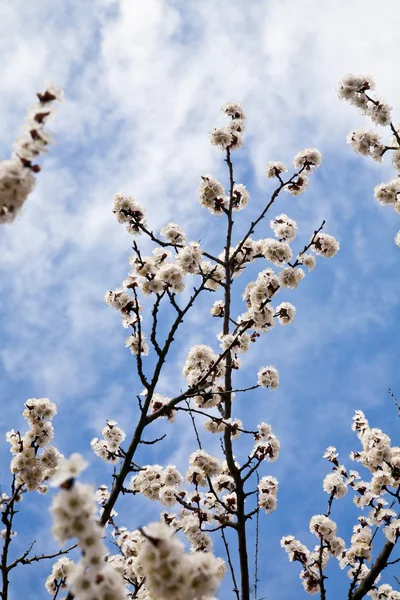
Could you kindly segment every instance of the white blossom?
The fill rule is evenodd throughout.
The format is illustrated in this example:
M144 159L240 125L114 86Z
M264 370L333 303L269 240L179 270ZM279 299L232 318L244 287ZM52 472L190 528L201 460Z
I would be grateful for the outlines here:
M258 373L258 378L257 382L261 387L265 388L269 387L272 390L277 390L279 383L279 376L278 372L276 368L272 366L261 367Z
M338 241L332 236L324 233L318 233L314 238L314 242L312 246L312 250L317 254L326 257L331 257L335 255L338 251L340 246Z
M287 167L281 162L277 162L271 161L267 164L266 171L266 176L271 179L280 176L281 173L286 172L288 171Z

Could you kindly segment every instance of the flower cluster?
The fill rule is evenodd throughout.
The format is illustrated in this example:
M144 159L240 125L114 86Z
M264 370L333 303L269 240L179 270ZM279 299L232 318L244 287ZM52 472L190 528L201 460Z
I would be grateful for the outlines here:
M170 222L160 230L161 237L163 237L174 246L180 246L185 244L186 238L185 233L182 228L177 225L176 223Z
M111 534L115 541L115 543L119 550L120 554L109 555L107 562L113 566L123 577L126 581L130 581L135 585L140 587L141 593L137 596L140 598L146 598L147 592L145 587L144 574L142 566L138 558L139 550L144 538L139 530L131 531L124 527L116 527Z
M339 95L340 99L346 100L357 107L363 115L369 116L375 125L389 126L392 135L386 144L377 131L362 127L349 133L347 140L355 152L364 156L369 156L378 162L382 162L384 155L390 151L392 155L392 164L398 175L400 171L400 127L394 125L391 119L391 107L374 93L375 84L371 76L357 75L348 75L339 83ZM381 205L391 207L400 215L400 202L399 197L400 189L399 178L397 176L391 180L377 185L374 191L375 197ZM400 231L395 238L396 245L400 246Z
M272 390L277 390L279 383L279 374L276 368L272 366L268 366L264 367L261 367L258 372L257 384L264 388L269 388Z
M183 481L182 476L174 465L169 465L164 468L159 465L147 465L140 470L138 474L133 476L131 480L131 489L142 494L147 498L151 500L159 500L165 507L171 507L177 503L176 497L181 491L180 487Z
M67 578L73 594L81 600L90 600L94 597L100 600L122 600L128 598L128 593L120 573L110 564L106 560L108 550L102 540L104 533L96 518L96 507L94 490L90 486L76 482L75 479L87 465L80 455L76 454L69 459L63 459L57 473L53 479L52 485L61 485L61 490L54 499L51 508L53 519L53 534L62 545L67 539L76 538L83 557L78 564L68 568Z
M205 486L207 478L211 478L219 475L222 471L222 465L218 458L212 456L203 450L197 450L190 455L189 460L189 467L186 474L186 479L188 482L196 485Z
M281 241L291 242L295 239L297 231L297 224L294 220L289 218L286 214L281 214L274 218L276 219L270 221L270 225L276 237Z
M57 562L53 565L51 573L46 580L45 586L48 593L54 597L56 593L60 590L66 589L68 587L69 583L68 577L71 573L75 565L71 560L66 557L62 557L57 560Z
M276 478L271 476L265 476L260 479L258 486L259 493L258 498L258 504L260 508L264 508L268 514L272 513L276 509L277 503L278 482Z
M293 160L293 164L297 172L286 182L282 181L281 174L288 171L287 167L282 162L276 161L271 161L267 164L266 171L266 176L271 179L278 178L285 191L289 192L291 195L296 196L304 192L309 183L308 174L311 174L316 168L320 166L322 159L320 152L315 148L307 148L297 153Z
M210 140L211 144L216 146L223 151L228 150L232 151L240 148L243 142L242 135L245 129L245 121L246 117L242 107L238 102L228 102L220 109L230 120L228 126L213 129L210 134Z
M203 260L202 251L198 243L193 241L185 245L185 235L182 229L174 223L170 223L161 230L161 235L169 240L169 242L159 242L161 246L154 249L151 256L142 256L136 245L134 247L136 254L130 258L131 270L128 276L124 281L121 288L105 293L105 302L114 308L121 314L123 326L134 330L126 339L125 343L133 355L147 356L149 352L149 346L141 326L142 316L142 309L137 292L138 288L145 296L154 295L159 303L165 295L171 299L185 289L185 277L190 274L201 275L204 289L213 290L219 289L224 279L225 274L223 267L219 264L214 265L207 261ZM171 244L175 250L174 260L171 260L171 252L164 247ZM126 197L123 203L119 194L114 201L116 205L126 204ZM120 221L124 216L124 210L115 210ZM139 230L147 231L142 218Z
M44 128L54 114L55 110L54 101L60 102L64 99L62 90L56 84L47 84L44 93L37 93L38 101L29 110L26 118L25 131L15 142L11 159L0 162L0 224L13 221L30 193L33 189L35 184L35 174L40 171L39 165L34 163L42 152L46 152L53 140L50 133Z
M133 197L118 193L114 199L113 213L115 214L119 223L125 224L128 232L134 235L139 235L142 231L142 227L146 227L146 214L145 210Z
M311 249L317 254L326 257L333 257L338 251L340 246L338 241L332 236L325 233L318 233L314 239L314 243Z
M10 466L11 472L15 474L17 486L25 486L30 491L36 490L40 492L46 491L45 481L50 478L57 469L60 460L62 456L55 447L49 446L54 436L54 430L51 422L57 411L56 405L46 398L32 399L26 401L23 415L31 428L22 436L19 431L10 430L6 436L11 446L10 450L13 455Z
M336 535L337 524L325 515L316 515L312 517L309 530L320 538L320 546L316 548L316 556L311 553L291 536L284 537L281 543L289 555L289 559L301 562L303 569L301 576L305 589L310 593L320 592L320 573L325 567L329 556L336 557L341 568L348 568L348 576L353 582L353 586L362 582L370 571L365 563L372 560L372 541L374 537L372 527L379 528L383 526L383 534L390 543L395 544L400 534L400 520L384 498L386 494L396 495L400 482L400 448L391 446L389 437L379 429L370 427L367 419L362 411L355 411L352 428L356 433L362 445L362 451L351 453L351 459L360 462L371 474L370 482L360 480L360 474L354 470L347 471L345 467L339 463L338 454L333 446L328 447L323 456L333 465L333 470L324 478L323 489L330 497L329 506L333 500L343 498L350 487L354 492L354 502L360 509L369 508L369 514L358 517L358 523L354 525L349 548L343 540ZM382 593L386 590L385 586L375 587L371 597L380 598L378 591L382 588ZM377 576L375 583L379 580Z
M174 530L162 523L153 523L143 529L144 541L140 546L139 559L146 577L146 587L152 596L161 600L168 600L172 598L179 600L206 600L212 596L220 582L220 565L218 561L210 552L194 552L186 555L182 542L174 535Z
M279 441L272 431L272 427L268 424L263 422L257 426L258 432L254 434L255 442L251 457L260 461L264 460L268 460L273 463L279 456L280 445Z
M111 420L106 420L106 425L102 430L103 439L93 438L91 442L91 446L95 454L106 462L113 464L117 463L121 457L120 446L126 437L124 431L118 427L116 422Z
M339 98L347 101L358 108L362 114L370 117L375 124L383 126L389 125L391 121L391 107L381 99L377 97L372 97L371 93L375 88L375 84L373 80L370 76L349 74L343 78L339 85L338 94Z
M281 545L287 553L290 561L297 561L301 563L303 568L300 575L304 589L310 594L320 593L321 588L321 577L320 572L324 570L330 556L336 557L341 556L345 547L345 541L336 536L336 524L328 517L324 515L315 515L311 518L310 525L310 531L318 537L320 544L311 551L292 536L286 536L281 539Z
M188 354L183 370L183 374L190 386L195 386L200 381L204 379L206 383L212 384L214 380L222 377L224 373L224 366L222 362L215 366L218 357L208 345L200 344L192 347Z

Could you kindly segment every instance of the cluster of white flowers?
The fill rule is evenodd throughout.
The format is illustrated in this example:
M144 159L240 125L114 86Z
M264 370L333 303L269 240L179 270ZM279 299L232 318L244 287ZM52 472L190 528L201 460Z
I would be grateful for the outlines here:
M52 485L60 485L62 490L54 497L51 509L53 520L53 534L60 543L64 544L67 539L76 538L82 553L82 557L79 563L73 566L69 565L67 579L73 593L80 600L90 600L94 597L99 600L122 600L128 598L128 592L121 575L112 565L106 561L108 550L102 539L104 534L96 517L95 493L90 486L75 482L76 478L87 464L78 453L67 459L63 459L56 474L53 478Z
M357 153L366 156L371 156L376 162L382 162L384 154L388 152L392 152L392 164L399 176L400 170L400 127L393 124L391 118L391 107L374 93L375 84L370 76L358 75L348 75L340 82L339 91L339 97L349 102L359 108L361 113L370 117L376 125L389 126L392 134L387 144L383 142L377 131L362 127L349 133L347 141ZM381 205L390 206L400 215L400 202L399 197L400 189L399 178L395 176L392 180L377 185L374 191L375 197ZM395 244L400 246L400 230L395 237Z
M214 366L218 357L213 351L211 347L203 344L199 344L192 347L188 354L183 370L183 374L190 386L194 386L205 377L205 386L207 382L210 386L215 380L222 377L224 373L224 365L222 360L215 368Z
M35 178L34 174L40 171L39 165L32 163L39 157L40 153L47 151L49 146L53 141L49 132L45 130L45 126L54 114L55 110L54 101L61 102L63 98L63 92L59 86L48 83L44 93L37 93L38 101L29 110L26 118L25 131L15 142L12 156L10 160L0 161L0 224L13 221L30 193L33 189L35 184Z
M325 233L320 232L315 236L313 245L312 246L312 250L317 254L327 258L332 257L338 252L340 246L338 241L332 236Z
M322 161L322 157L319 151L315 148L307 148L297 153L293 160L294 167L297 169L303 169L308 172L312 172L316 168L320 166Z
M310 594L315 594L320 592L319 558L318 547L317 545L313 553L311 551L292 536L286 536L281 539L281 545L287 553L290 561L297 561L301 563L303 567L300 576L305 591ZM323 566L325 566L327 558L326 551L323 554Z
M126 289L118 289L114 291L108 291L105 295L105 303L117 310L122 315L122 323L125 329L131 327L134 332L125 339L125 346L130 349L131 353L135 355L147 356L149 352L149 347L146 340L146 337L142 330L139 331L139 325L142 319L141 314L142 308L136 300L126 290L131 289L137 285L133 278L129 277L124 283Z
M281 241L291 242L295 239L297 231L297 224L294 220L289 218L286 214L281 214L274 218L276 219L270 221L270 225L276 237Z
M11 472L15 474L17 486L24 485L30 491L36 490L43 493L48 489L43 483L50 478L57 469L60 460L62 456L55 447L49 446L54 436L54 430L51 422L57 411L56 405L45 398L31 398L25 404L23 415L31 428L22 436L19 431L12 430L6 433L6 437L11 446L10 450L13 455L10 466Z
M201 177L198 194L198 198L200 205L208 209L212 215L219 216L228 210L230 200L229 196L225 195L225 190L222 184L216 180L212 175L205 175ZM250 196L249 192L243 184L234 184L232 192L232 211L237 212L243 209L247 206Z
M185 276L191 274L200 275L203 279L203 285L205 289L216 290L220 288L225 276L224 268L219 264L214 265L202 259L202 251L198 243L193 241L185 246L185 233L176 223L170 223L161 230L161 235L166 238L175 249L176 253L173 262L171 258L171 252L164 247L165 243L160 241L161 247L154 248L151 256L142 256L135 246L136 252L130 259L131 271L119 289L108 291L105 295L105 303L114 308L121 314L123 327L133 329L133 333L127 337L125 343L132 353L136 355L147 356L149 352L149 346L144 333L141 328L142 308L135 288L139 288L144 295L156 295L159 302L165 294L175 295L182 292L185 288ZM120 220L125 218L126 204L133 201L117 194L115 204L119 209L113 208ZM134 210L134 214L138 215L138 210ZM144 223L143 219L139 222Z
M248 284L243 294L243 298L247 305L248 310L238 317L239 322L251 322L251 328L257 331L264 332L274 327L274 310L269 303L274 294L280 289L280 282L278 277L272 269L266 269L259 273L256 281Z
M234 184L233 188L232 199L232 210L235 212L239 211L243 209L247 206L250 196L248 191L243 184Z
M296 289L300 282L304 277L304 272L301 268L286 267L280 272L279 277L279 283L281 287L285 288Z
M302 264L310 271L314 270L316 266L316 259L314 255L305 253L303 253L298 256L298 261Z
M372 600L400 600L400 592L393 590L389 584L384 584L378 587L377 587L369 592L369 596L370 596Z
M147 498L151 500L157 500L167 507L171 507L177 503L176 496L181 493L181 485L183 481L183 477L174 465L168 465L164 468L159 465L147 465L142 468L137 475L134 475L131 480L131 489L142 494Z
M284 185L281 174L288 171L287 167L281 162L271 161L267 164L266 171L266 176L271 179L278 178L286 191L296 196L304 192L309 183L309 177L304 173L311 174L316 168L320 166L322 159L320 152L315 148L307 148L297 153L293 160L293 164L297 171Z
M257 426L258 431L254 436L255 442L251 457L260 460L266 460L273 462L279 457L280 443L276 436L272 433L272 427L268 424L263 422Z
M394 519L390 524L383 529L386 539L394 544L396 543L400 535L400 519Z
M214 564L213 572L217 579L217 585L225 575L226 569L225 562L220 558L215 558L210 552L212 545L208 535L200 530L198 517L189 511L182 511L182 519L180 520L174 515L166 512L162 514L160 522L151 524L147 527L141 530L130 531L123 527L116 527L112 534L120 553L115 555L108 555L107 562L111 565L128 581L135 586L137 599L148 600L156 592L158 598L163 598L165 593L171 592L174 584L171 580L174 575L168 571L172 565L169 552L161 551L157 564L158 573L152 573L149 542L159 548L158 542L161 531L162 539L171 540L173 545L170 549L174 550L174 545L177 541L180 549L184 547L174 535L180 529L192 544L191 555L197 557L187 562L185 553L181 558L179 566L183 571L178 578L179 583L184 586L190 597L196 592L192 589L193 583L189 583L193 576L193 562L199 563ZM208 559L201 558L206 552L210 554ZM165 587L161 580L166 576ZM196 600L201 597L195 595Z
M197 450L190 455L189 460L189 467L186 474L186 479L188 482L196 485L205 486L207 478L211 478L219 475L222 471L222 465L219 459L210 455L203 450Z
M123 577L127 581L134 583L139 588L137 597L143 600L149 597L145 585L144 574L142 566L138 558L140 547L144 539L139 530L130 531L124 527L118 527L111 534L121 554L112 555L108 556L108 563L112 565Z
M330 556L337 557L341 557L345 548L345 543L343 539L336 536L336 531L337 527L335 522L325 515L315 515L311 518L310 525L310 531L317 536L320 541L319 545L315 546L314 551L311 551L292 536L284 536L281 540L281 545L287 553L290 561L296 561L300 562L303 568L300 574L300 578L304 588L307 593L312 594L319 593L321 588L321 579L320 570L324 570L328 562Z
M220 110L230 119L228 126L213 129L209 135L211 144L216 146L220 149L224 151L228 149L231 151L241 148L243 142L242 135L245 129L245 121L246 117L242 107L238 102L226 102Z
M276 368L272 366L268 366L264 367L261 367L258 372L258 376L257 381L258 385L264 388L269 388L272 390L277 390L279 383L279 374Z
M323 488L325 492L337 499L342 498L347 492L347 483L344 478L343 467L335 465L333 472L327 474L324 480L323 484Z
M118 427L116 422L111 420L106 420L106 425L102 430L103 439L93 438L91 442L91 446L95 454L106 462L114 464L118 462L121 456L120 450L120 446L126 437L124 431L119 427Z
M179 513L180 523L184 535L191 545L191 551L198 552L211 552L213 544L210 535L201 528L208 524L212 524L214 520L214 516L219 519L223 511L215 511L213 516L212 511L216 503L215 497L210 503L210 495L205 495L197 491L187 495L187 505L192 507L195 512L190 510L184 509Z
M177 262L182 269L186 274L195 274L199 273L200 268L201 264L201 250L199 244L196 242L190 242L190 244L179 250Z
M262 253L264 257L276 266L281 266L287 263L292 257L292 251L288 243L284 241L280 241L273 238L266 238L263 242Z
M259 495L258 496L258 506L265 509L268 515L276 509L277 503L278 482L276 478L271 476L263 476L260 480L258 484Z
M140 235L142 232L142 227L146 227L146 211L133 197L125 195L121 193L117 193L114 198L113 212L116 216L118 223L125 224L128 232L134 235Z
M177 225L176 223L170 222L160 230L160 234L173 245L176 246L180 245L184 245L186 240L186 235L182 228Z
M244 272L246 265L247 265L253 262L258 258L264 258L263 253L263 248L264 240L254 240L249 237L246 241L241 243L239 247L231 247L229 253L229 258L233 277L237 278ZM220 253L218 258L223 261L225 260L225 251Z
M155 599L166 600L172 598L179 600L206 600L212 596L220 582L220 563L210 552L194 552L186 555L182 542L174 535L174 530L162 523L157 522L151 524L143 529L144 541L140 546L139 557L146 579L146 588Z
M276 177L280 178L280 176L283 172L287 172L288 170L284 163L283 162L275 161L269 161L266 168L266 174L267 178L272 179Z
M72 571L75 565L71 560L66 557L60 557L57 561L52 568L51 574L47 577L45 585L46 589L50 595L54 596L57 591L57 594L59 590L63 590L67 588L69 583L68 578Z
M224 310L225 306L223 300L218 300L216 301L215 301L211 309L210 310L211 315L214 317L223 317L224 315Z
M233 353L244 353L248 351L250 347L251 342L253 341L250 335L244 332L236 335L232 334L225 334L221 333L217 334L217 338L220 342L220 345L223 350L231 349Z
M294 320L296 309L290 302L284 302L277 306L276 311L276 315L281 325L287 325L293 322Z
M225 190L222 184L215 179L212 175L201 176L201 181L199 186L198 199L201 206L208 208L211 214L218 216L223 214L227 210L227 206L229 202L229 198L225 196Z
M314 515L310 523L310 530L320 538L323 552L322 565L320 559L320 547L316 547L317 557L310 558L311 553L291 536L283 537L281 544L287 550L290 560L300 561L304 567L301 576L306 590L310 593L319 592L320 574L320 566L324 569L330 555L337 558L340 568L348 568L348 576L358 584L368 575L369 569L364 563L372 560L372 541L374 537L372 527L383 528L383 532L387 540L394 544L400 536L400 521L383 496L389 493L396 495L400 481L400 447L391 447L389 437L378 428L371 428L363 412L358 410L353 418L352 428L357 434L363 448L361 452L352 452L350 456L352 460L360 462L372 475L370 482L360 480L360 474L354 470L347 471L339 462L335 446L329 446L323 455L333 466L333 471L326 476L323 483L323 490L330 495L330 505L333 499L339 499L345 496L349 487L355 492L354 503L361 509L369 507L369 515L358 517L358 523L354 525L349 547L347 549L344 540L336 535L337 526L335 522L325 515ZM383 586L375 587L369 595L373 598L391 598L391 588ZM389 595L379 596L387 591Z
M370 92L375 89L375 84L372 78L368 75L359 75L349 74L343 78L339 85L338 95L340 99L345 100L357 107L363 115L369 116L374 123L378 125L385 126L389 125L391 121L391 107L381 99L376 96L373 97Z

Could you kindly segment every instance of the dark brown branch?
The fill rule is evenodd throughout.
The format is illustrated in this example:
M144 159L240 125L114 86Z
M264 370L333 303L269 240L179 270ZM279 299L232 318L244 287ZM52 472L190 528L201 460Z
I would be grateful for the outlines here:
M256 529L255 550L254 573L254 595L253 593L254 600L257 600L258 582L258 566L259 544L259 515L258 498L257 494L257 502L256 525ZM257 483L259 483L259 476L257 472ZM247 497L250 494L246 494Z
M228 542L227 542L224 530L222 529L221 531L221 535L223 540L226 552L227 558L228 563L232 580L233 584L233 590L236 596L237 600L240 600L239 590L237 584L234 570L231 558Z
M375 561L370 570L368 574L362 581L359 586L354 592L351 596L349 600L360 600L365 597L367 593L372 589L375 582L377 578L381 572L386 566L389 557L394 547L394 543L387 541L384 546L381 552Z
M8 572L14 568L19 564L27 565L36 562L43 560L56 558L63 555L67 554L71 551L77 547L77 543L64 550L60 550L55 553L47 555L44 554L40 555L36 555L30 558L28 556L35 542L34 540L29 548L23 555L8 566Z
M394 394L390 388L389 387L388 391L394 402L398 412L398 413L400 417L400 406Z
M166 438L167 434L165 434L160 437L150 441L142 440L140 440L140 444L151 445L157 444L156 443L161 441Z

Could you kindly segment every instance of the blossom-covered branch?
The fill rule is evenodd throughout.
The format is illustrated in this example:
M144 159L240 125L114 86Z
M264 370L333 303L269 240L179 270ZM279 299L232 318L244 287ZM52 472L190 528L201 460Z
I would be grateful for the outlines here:
M28 196L34 188L36 180L35 175L40 171L40 167L36 162L40 154L48 151L48 147L53 143L52 135L44 128L55 112L55 103L63 101L63 93L60 87L54 84L47 84L44 93L37 93L38 101L29 110L27 114L24 133L18 137L14 144L14 148L11 158L0 162L0 223L12 222L20 211Z
M392 156L392 165L396 171L400 173L400 126L394 124L391 117L392 107L381 98L375 94L375 81L368 75L355 75L351 74L343 78L339 85L339 98L347 101L358 108L361 114L370 117L374 124L390 128L391 136L386 144L377 131L362 127L349 133L347 140L355 152L364 156L369 156L377 162L381 163L385 154L389 152ZM400 179L398 175L394 179L377 185L374 191L375 197L381 205L391 207L400 215ZM400 230L394 238L396 245L400 247Z

